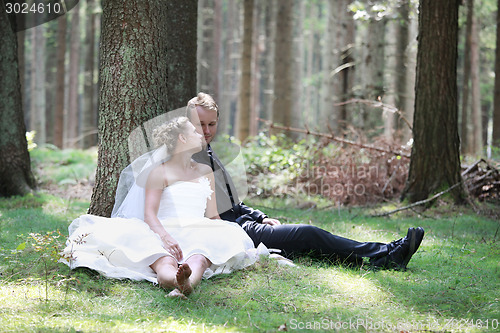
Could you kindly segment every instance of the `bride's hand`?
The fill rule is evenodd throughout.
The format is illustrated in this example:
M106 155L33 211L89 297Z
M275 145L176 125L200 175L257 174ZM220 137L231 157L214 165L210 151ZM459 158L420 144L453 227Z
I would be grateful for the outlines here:
M164 244L164 248L172 255L174 256L174 257L177 261L181 261L183 257L183 254L181 249L177 241L169 235L167 234L161 237L161 238Z

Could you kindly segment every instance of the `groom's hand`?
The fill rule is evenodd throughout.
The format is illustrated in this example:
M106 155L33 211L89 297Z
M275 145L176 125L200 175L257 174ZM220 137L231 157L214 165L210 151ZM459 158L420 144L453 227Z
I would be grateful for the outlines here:
M262 224L267 224L273 226L279 225L281 224L279 220L270 218L265 218L262 220Z

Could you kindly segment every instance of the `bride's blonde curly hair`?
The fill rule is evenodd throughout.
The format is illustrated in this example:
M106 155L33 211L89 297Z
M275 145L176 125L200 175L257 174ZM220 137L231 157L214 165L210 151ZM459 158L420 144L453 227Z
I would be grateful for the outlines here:
M168 151L173 152L176 147L177 141L179 134L185 133L187 129L187 124L190 120L186 117L183 116L174 118L170 121L159 126L153 130L153 139L157 147L164 145L166 145Z

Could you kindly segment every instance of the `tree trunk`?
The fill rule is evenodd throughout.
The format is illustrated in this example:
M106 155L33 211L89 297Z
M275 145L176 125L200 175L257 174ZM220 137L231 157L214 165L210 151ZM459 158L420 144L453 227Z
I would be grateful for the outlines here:
M482 115L480 91L480 56L479 35L477 17L472 17L472 33L470 54L471 70L471 103L472 133L470 133L472 138L471 153L475 156L481 156L483 151L483 141L482 137L483 133L482 126Z
M316 121L313 99L313 84L312 82L314 61L315 43L315 34L314 27L310 24L303 24L302 28L303 30L303 41L304 49L302 56L304 59L304 76L305 86L302 93L303 95L303 102L301 106L301 110L309 110L304 115L305 124L314 124ZM313 4L306 4L302 1L300 6L305 7L300 11L304 13L306 18L313 19L317 13L316 12L317 7Z
M23 116L21 93L21 89L18 66L18 52L16 35L12 28L7 15L4 10L0 14L0 99L3 103L0 103L0 144L0 197L16 195L23 195L30 192L35 186L35 181L31 171L30 157L27 149L26 132ZM0 0L0 5L4 9L4 1Z
M97 144L97 137L96 133L97 127L97 111L94 107L94 60L96 56L95 51L95 23L96 19L95 8L95 0L86 0L86 22L85 51L84 76L83 111L82 112L83 124L82 128L83 142L83 148L88 148Z
M297 105L300 100L295 72L300 73L300 69L295 62L295 51L293 35L294 9L294 2L286 0L277 0L275 45L274 68L274 88L275 98L273 104L273 111L272 118L274 123L280 124L286 126L299 126L298 122L296 118L298 115ZM289 132L285 134L291 135Z
M26 80L25 79L25 68L26 64L25 57L26 52L25 51L25 39L26 35L25 30L17 32L18 55L19 74L21 89L22 109L24 110L26 109L25 94L26 94L25 89Z
M252 83L252 42L253 32L254 0L244 0L244 22L242 53L240 65L241 71L238 99L237 122L237 137L242 142L248 138L250 134L250 124L253 119L251 119Z
M198 2L198 10L199 14L198 21L198 48L197 79L199 90L209 94L213 96L213 86L212 84L213 72L212 60L213 62L214 51L217 47L214 43L214 0L202 0Z
M53 144L62 149L64 142L64 110L65 102L64 104L65 82L65 65L66 43L67 15L63 15L58 18L57 45L57 60L56 83L55 109L53 133Z
M166 34L166 57L167 81L166 79L167 104L162 111L173 110L181 107L185 107L189 99L196 96L196 83L197 41L196 37L197 25L192 23L197 21L197 6L196 1L172 0L155 0L163 9L166 5L165 18L159 17L160 20L166 19L166 26L161 34Z
M414 202L425 199L434 191L450 187L461 182L459 147L460 143L458 132L457 75L458 11L460 1L444 1L422 0L420 4L416 91L416 100L413 132L414 136L409 173L406 186L403 192L402 199L407 198L410 202ZM458 186L452 193L457 203L463 203L466 195L463 186Z
M225 44L225 61L224 70L225 76L222 100L219 105L221 114L218 130L226 133L230 135L236 135L235 131L235 120L239 79L238 65L241 54L240 47L242 35L241 28L241 19L240 8L237 1L229 1L227 13L227 32Z
M83 2L80 2L72 9L70 35L70 50L69 71L68 98L67 119L66 130L67 128L65 147L76 148L80 146L78 141L79 130L78 125L79 113L79 90L80 56L80 7Z
M275 32L274 17L274 1L260 0L262 8L263 20L262 34L259 40L261 50L260 57L260 65L259 63L261 81L260 86L260 110L259 117L263 119L271 120L273 99L274 95L273 86L274 88L274 78L273 74L274 70L274 36Z
M404 99L401 105L405 119L412 125L414 113L415 99L416 64L417 48L418 20L413 17L417 17L417 10L416 6L408 4L408 42L405 53L406 55L404 62L406 69L404 78L402 78L403 82L398 87L406 86L404 92L401 88L401 93ZM404 143L408 142L412 137L412 129L405 123L400 126L402 129L402 138Z
M42 24L33 28L33 44L31 70L32 75L31 80L32 93L31 106L31 120L30 129L36 131L35 141L40 144L46 144L46 126L45 111L46 111L45 88L45 36L44 38L45 25Z
M492 144L496 147L500 147L500 0L498 0L497 5L496 37L495 66L494 96L493 119L493 123Z
M404 114L407 104L413 106L414 101L407 103L409 96L408 82L407 77L409 76L408 72L411 71L411 63L409 58L410 38L410 4L409 0L404 0L398 10L398 15L399 19L396 25L396 54L395 63L396 72L394 73L395 77L395 94L396 98L395 103L396 107ZM397 132L397 139L408 139L410 129L405 121L395 114L395 129ZM406 119L411 121L411 116ZM414 82L414 75L412 79Z
M473 16L473 0L467 0L467 17L465 33L464 59L463 72L462 100L461 125L461 137L462 141L461 150L462 154L471 154L473 149L472 128L471 123L469 120L470 111L469 104L469 98L470 92L469 88L470 84L471 68L471 52Z
M171 1L158 0L145 2L140 0L128 1L126 7L121 0L103 0L102 5L102 19L100 77L101 83L99 113L99 148L96 181L90 204L89 213L108 217L113 209L115 191L119 175L123 168L130 163L129 154L137 147L129 146L128 138L131 132L153 118L171 110L185 106L188 100L196 94L196 30L197 4L193 1Z
M408 105L413 107L413 101L407 102L409 97L408 82L408 72L411 71L411 63L409 58L410 40L410 4L408 0L404 0L397 10L397 16L389 20L387 24L386 58L385 83L384 103L393 105L404 115L405 109ZM409 139L408 131L410 131L406 122L398 114L386 113L384 116L385 123L384 130L385 136L388 140L399 139ZM406 119L411 121L411 116ZM414 75L411 79L414 80Z
M219 74L221 26L221 0L204 0L199 2L199 15L198 46L198 66L197 79L199 90L208 93L217 101L219 93Z
M55 111L56 80L57 60L57 49L56 45L57 41L57 34L58 24L55 19L44 24L46 29L45 36L45 80L44 84L45 92L45 124L46 142L53 144L54 140L53 134L53 130Z
M384 94L384 79L383 75L385 67L384 47L385 41L385 32L386 20L371 18L368 24L365 51L363 62L364 67L363 74L363 98L371 101L375 101ZM366 131L372 131L381 124L380 110L367 105L362 107L363 115L359 126Z

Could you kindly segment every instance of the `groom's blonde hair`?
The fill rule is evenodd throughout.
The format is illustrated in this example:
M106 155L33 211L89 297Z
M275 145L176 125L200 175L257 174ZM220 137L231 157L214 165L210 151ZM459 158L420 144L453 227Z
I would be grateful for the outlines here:
M199 92L196 97L195 97L188 101L187 105L186 112L187 117L191 119L191 115L193 111L196 112L196 106L200 106L208 110L214 111L217 112L217 118L219 118L219 110L218 106L213 98L213 97L208 94L203 92Z

